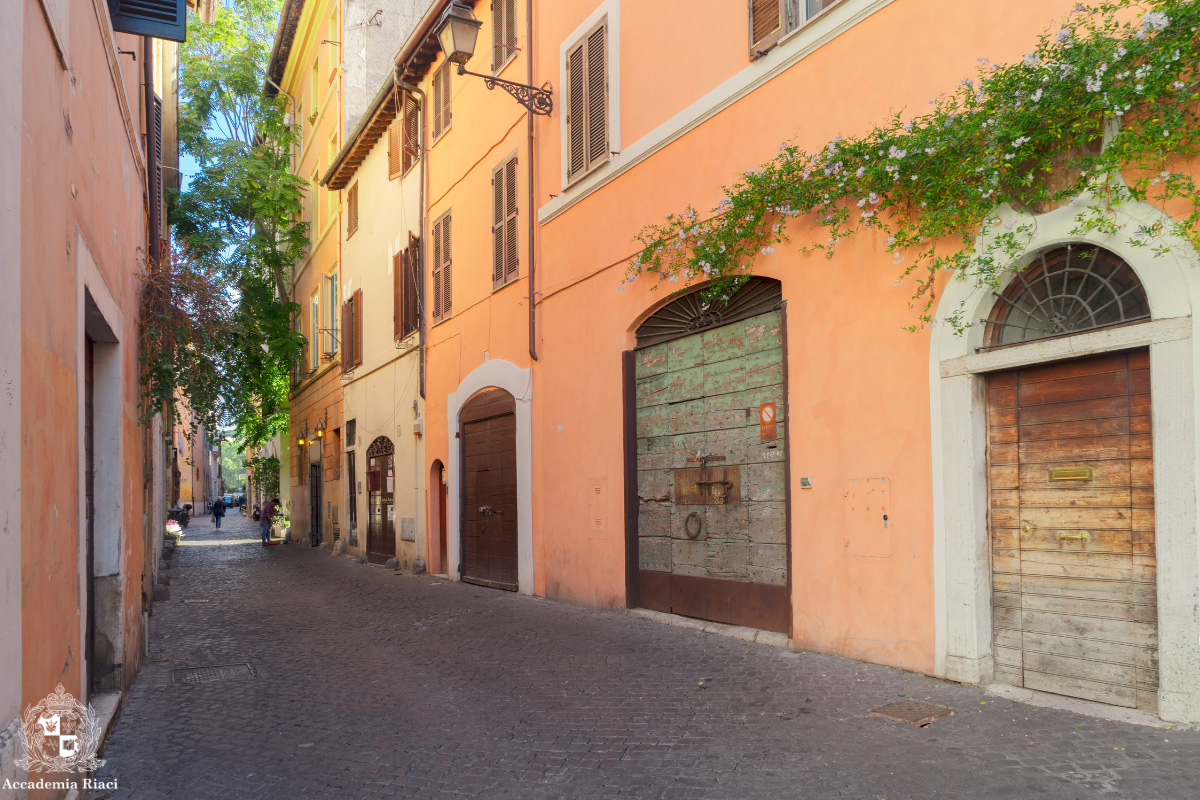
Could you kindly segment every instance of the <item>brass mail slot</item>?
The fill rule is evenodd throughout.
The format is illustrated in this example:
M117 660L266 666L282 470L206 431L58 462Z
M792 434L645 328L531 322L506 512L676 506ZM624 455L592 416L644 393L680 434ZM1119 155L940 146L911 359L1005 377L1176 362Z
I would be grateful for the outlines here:
M1055 468L1049 470L1049 481L1094 480L1094 469L1089 467L1077 467L1075 468Z

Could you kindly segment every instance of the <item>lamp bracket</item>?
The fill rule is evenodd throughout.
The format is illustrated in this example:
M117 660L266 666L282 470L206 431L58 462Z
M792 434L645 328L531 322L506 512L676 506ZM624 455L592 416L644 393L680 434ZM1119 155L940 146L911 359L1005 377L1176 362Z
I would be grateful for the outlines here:
M553 108L552 91L509 81L490 75L477 73L466 70L464 65L460 63L457 71L459 75L468 75L482 78L486 86L489 90L499 86L510 94L529 111L536 115L550 115Z

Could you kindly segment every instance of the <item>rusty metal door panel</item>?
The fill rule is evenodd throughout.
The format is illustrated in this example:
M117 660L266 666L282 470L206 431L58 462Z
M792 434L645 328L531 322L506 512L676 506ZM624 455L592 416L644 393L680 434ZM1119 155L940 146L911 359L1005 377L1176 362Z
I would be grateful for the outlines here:
M789 583L784 435L786 431L782 312L774 311L635 351L629 375L631 409L636 431L630 448L636 461L637 503L629 518L636 521L637 595L639 606L789 633L791 614ZM774 437L763 437L761 415L763 404L774 404Z

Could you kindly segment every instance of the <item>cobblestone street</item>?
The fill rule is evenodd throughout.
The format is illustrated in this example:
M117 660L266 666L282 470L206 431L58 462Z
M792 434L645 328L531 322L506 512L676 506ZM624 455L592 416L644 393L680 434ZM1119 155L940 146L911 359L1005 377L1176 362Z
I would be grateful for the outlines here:
M151 661L127 697L102 755L108 762L96 777L119 780L119 790L89 795L102 798L174 798L424 797L449 794L484 797L844 798L1194 798L1200 795L1200 732L1138 726L1034 707L901 671L715 636L610 612L596 611L369 566L303 546L261 548L253 522L234 514L219 533L203 517L195 520L171 562L171 601L157 604L151 630ZM946 705L955 712L923 728L866 714L903 696ZM216 681L183 683L186 667L248 665L253 669Z

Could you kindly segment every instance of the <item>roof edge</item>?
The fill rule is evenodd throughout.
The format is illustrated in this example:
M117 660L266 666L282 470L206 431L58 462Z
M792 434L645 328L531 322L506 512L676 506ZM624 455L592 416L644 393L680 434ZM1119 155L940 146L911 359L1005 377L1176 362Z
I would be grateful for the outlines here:
M281 89L281 84L300 19L306 0L284 0L273 46L264 81L264 91L269 96L275 96Z

